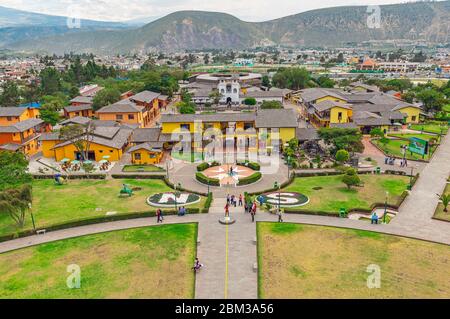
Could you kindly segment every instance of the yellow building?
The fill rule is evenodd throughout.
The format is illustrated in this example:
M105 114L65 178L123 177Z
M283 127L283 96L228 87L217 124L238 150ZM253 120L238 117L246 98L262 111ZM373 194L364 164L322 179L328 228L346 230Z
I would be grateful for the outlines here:
M296 129L298 126L296 113L292 110L280 109L274 109L272 110L260 110L254 113L228 113L206 114L171 114L163 115L161 119L162 127L161 135L159 139L161 141L174 143L187 138L191 138L193 150L198 152L202 151L209 138L220 135L225 142L232 140L235 146L245 147L248 151L257 150L261 150L261 148L270 148L275 140L283 145L296 136Z
M96 127L95 131L90 136L84 135L76 140L83 140L85 145L89 144L88 158L84 158L84 160L100 161L107 155L109 161L119 161L123 155L132 135L132 129L125 127ZM73 140L62 141L57 133L52 133L48 134L44 134L40 139L42 146L42 152L44 157L53 158L57 161L60 161L65 158L72 160L78 160L83 159L83 156L75 145Z
M96 112L98 118L103 121L115 121L122 124L128 124L137 125L140 127L150 127L157 121L160 115L160 103L159 98L161 94L149 91L144 91L135 95L108 106L103 107Z
M139 144L130 148L128 152L131 154L131 159L133 164L140 165L150 165L159 164L162 159L164 154L163 147L163 142L153 142L147 143Z
M0 126L8 126L31 119L39 118L40 113L38 108L15 107L0 107Z
M51 126L36 118L31 118L9 126L0 126L0 149L23 152L26 156L31 156L41 151L41 145L39 141L41 134L50 130Z
M419 123L421 111L422 111L420 107L410 105L408 106L397 106L392 110L400 112L406 115L405 121L407 124L414 123Z

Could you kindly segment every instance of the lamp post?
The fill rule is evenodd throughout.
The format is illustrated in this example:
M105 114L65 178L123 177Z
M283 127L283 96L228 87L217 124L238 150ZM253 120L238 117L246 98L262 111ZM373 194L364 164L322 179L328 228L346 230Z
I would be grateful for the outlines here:
M281 184L280 184L277 182L274 183L274 188L277 189L278 189L278 213L280 213L281 209Z
M389 193L387 190L386 192L385 205L383 219L383 224L386 224L387 207Z
M32 209L32 203L29 203L28 206L29 207L32 221L33 227L34 232L36 232L36 229L34 217Z
M290 170L291 156L288 156L287 159L288 175L288 181L290 178Z
M178 185L174 185L175 189L174 196L175 196L174 200L175 204L175 210L177 213L178 209L177 202L177 199L180 195L180 191L179 193L178 189L181 189L181 183L176 184Z

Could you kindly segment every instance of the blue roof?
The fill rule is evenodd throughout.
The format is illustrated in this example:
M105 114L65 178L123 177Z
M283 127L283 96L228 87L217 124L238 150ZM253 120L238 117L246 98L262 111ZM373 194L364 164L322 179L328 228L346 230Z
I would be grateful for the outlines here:
M40 108L41 107L41 103L39 102L30 102L32 103L28 103L20 104L19 107L37 108Z

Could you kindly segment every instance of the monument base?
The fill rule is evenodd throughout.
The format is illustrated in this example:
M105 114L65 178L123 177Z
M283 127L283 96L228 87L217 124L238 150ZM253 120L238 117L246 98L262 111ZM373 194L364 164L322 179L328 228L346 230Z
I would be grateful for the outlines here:
M220 219L219 218L219 223L225 225L231 225L235 223L236 221L237 220L230 218L232 217L224 217Z

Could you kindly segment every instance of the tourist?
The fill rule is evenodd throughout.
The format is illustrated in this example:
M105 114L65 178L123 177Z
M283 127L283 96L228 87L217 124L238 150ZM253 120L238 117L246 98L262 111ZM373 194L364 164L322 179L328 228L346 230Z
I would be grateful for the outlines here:
M225 216L228 217L229 217L229 204L228 203L226 204L224 210L225 208Z
M227 204L230 204L230 196L228 193L227 198Z
M241 193L239 196L239 205L240 207L243 206L243 198Z
M244 207L245 213L248 213L249 207L248 203L246 201Z
M184 207L180 207L179 209L178 216L185 216L186 214L186 208Z
M199 271L204 265L200 263L198 258L196 258L194 264L193 268L192 268L194 271L195 272Z
M379 219L377 214L374 212L373 213L371 217L371 224L378 224L378 219Z
M252 208L251 212L252 222L255 222L256 208L254 211Z
M230 202L231 206L235 206L235 195L231 195L231 204Z
M278 209L278 222L281 222L279 223L283 222L282 214L282 210L280 209Z
M163 219L162 209L161 211L161 209L157 209L156 214L157 219L157 223L162 223Z
M256 213L257 206L256 201L254 201L251 209L252 211L252 212Z

